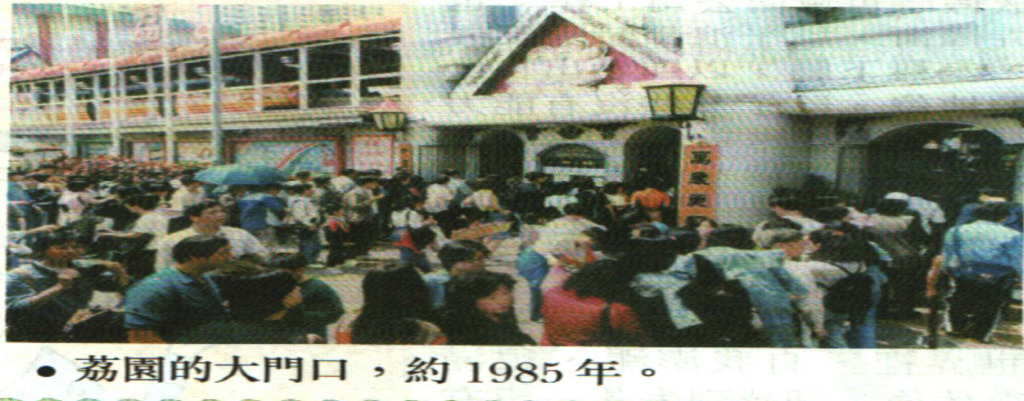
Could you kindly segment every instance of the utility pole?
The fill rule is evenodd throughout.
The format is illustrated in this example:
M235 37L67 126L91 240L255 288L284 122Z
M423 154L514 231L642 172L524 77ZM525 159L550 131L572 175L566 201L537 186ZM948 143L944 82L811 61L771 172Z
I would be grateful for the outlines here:
M176 91L172 87L172 82L174 75L178 72L176 68L172 69L169 56L170 40L170 35L169 20L166 5L161 5L160 8L161 39L160 37L161 56L161 60L163 68L162 80L161 87L162 101L160 105L163 109L165 140L165 162L169 165L176 163L175 134L173 124L173 101Z
M118 82L115 62L114 41L115 21L111 5L106 8L108 27L107 50L109 82L108 89L110 93L111 109L111 136L112 146L110 155L114 157L121 157L121 151L120 118L126 102L122 102L119 96L114 95L119 92L113 89L121 85L115 84ZM96 93L94 96L95 101L102 102L100 94Z
M211 56L210 61L211 99L211 119L212 127L211 138L213 146L213 165L220 165L224 163L223 156L223 136L221 124L221 106L222 76L218 34L220 30L220 12L219 5L215 4L211 6L212 14L212 26L210 37Z
M74 103L77 95L77 89L70 72L69 67L71 63L70 58L63 60L64 101L65 145L64 144L65 154L69 157L73 157L77 154L75 145L73 125L76 119ZM69 4L61 4L62 20L61 50L64 54L69 55L71 46L71 26L67 8Z

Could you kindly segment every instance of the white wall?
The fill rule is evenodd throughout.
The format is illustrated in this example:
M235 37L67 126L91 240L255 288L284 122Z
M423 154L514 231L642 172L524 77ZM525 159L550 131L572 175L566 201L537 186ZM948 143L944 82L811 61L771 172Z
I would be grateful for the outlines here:
M1015 78L1024 78L1024 55L1019 50L1024 43L1022 11L1014 9L940 9L920 13L793 28L786 31L797 90L813 90L944 83Z

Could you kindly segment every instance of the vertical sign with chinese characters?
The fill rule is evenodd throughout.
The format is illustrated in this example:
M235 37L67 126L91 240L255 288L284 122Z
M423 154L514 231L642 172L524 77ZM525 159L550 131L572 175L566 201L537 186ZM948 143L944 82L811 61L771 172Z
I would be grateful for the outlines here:
M413 149L411 144L407 143L403 143L398 145L399 162L399 169L410 173L413 171L412 166L412 155Z
M683 147L682 170L679 195L679 221L684 222L687 216L705 216L712 219L714 215L716 184L719 156L718 146L701 141L684 143Z

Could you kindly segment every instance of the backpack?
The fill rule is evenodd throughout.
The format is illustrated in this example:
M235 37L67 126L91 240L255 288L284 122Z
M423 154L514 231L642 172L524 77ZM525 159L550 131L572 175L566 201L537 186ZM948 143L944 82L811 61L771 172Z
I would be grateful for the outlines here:
M855 322L863 319L866 313L871 308L873 301L872 296L874 280L867 272L866 268L853 272L836 264L831 264L841 270L847 275L828 288L824 298L824 306L826 310L834 313L850 315Z
M961 253L963 247L962 240L961 228L954 229L953 235L952 252L955 257L960 261L962 266L950 270L950 275L955 279L987 284L1010 284L1015 281L1016 271L1011 267L993 263L977 262L964 262Z

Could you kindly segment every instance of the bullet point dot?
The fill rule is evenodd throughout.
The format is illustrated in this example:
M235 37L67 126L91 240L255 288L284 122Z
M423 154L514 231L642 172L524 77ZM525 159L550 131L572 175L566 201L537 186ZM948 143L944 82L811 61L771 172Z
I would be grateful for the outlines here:
M44 377L51 377L55 375L56 371L53 367L47 366L43 366L39 368L38 367L37 373L39 376Z

